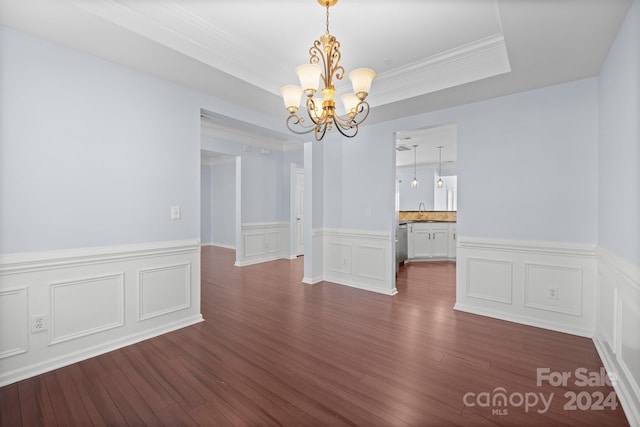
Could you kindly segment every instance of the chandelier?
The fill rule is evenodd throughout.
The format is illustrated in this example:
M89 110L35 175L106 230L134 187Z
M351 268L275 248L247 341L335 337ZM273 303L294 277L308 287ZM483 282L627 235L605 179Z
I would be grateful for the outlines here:
M342 100L347 114L340 116L336 111L334 80L343 80L345 69L340 65L341 55L339 41L329 31L329 8L336 4L339 0L317 0L319 4L326 7L326 33L316 40L309 51L310 57L309 63L295 68L300 82L300 86L294 85L284 86L281 90L285 105L290 114L286 121L286 125L292 133L301 134L314 133L316 140L320 141L324 136L326 132L334 127L345 137L353 137L357 134L359 125L365 120L369 113L369 104L365 101L376 73L372 70L364 68L353 70L349 75L354 92L343 96ZM297 115L303 93L307 96L306 107L309 121L304 117ZM321 80L323 85L320 91L322 98L315 98Z

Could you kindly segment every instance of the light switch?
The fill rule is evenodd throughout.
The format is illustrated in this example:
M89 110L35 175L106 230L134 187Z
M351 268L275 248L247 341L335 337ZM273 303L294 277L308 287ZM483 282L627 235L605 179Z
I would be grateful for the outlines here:
M372 212L371 213L371 209L370 207L366 207L365 210L365 215L366 217L370 217Z
M171 207L171 217L174 221L175 220L181 219L181 211L180 206L175 206Z

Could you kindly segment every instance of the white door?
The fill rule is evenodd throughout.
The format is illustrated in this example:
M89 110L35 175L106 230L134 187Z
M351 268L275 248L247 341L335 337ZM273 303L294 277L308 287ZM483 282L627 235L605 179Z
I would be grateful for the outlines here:
M298 172L296 175L296 193L295 197L296 225L296 255L300 256L304 254L304 173Z

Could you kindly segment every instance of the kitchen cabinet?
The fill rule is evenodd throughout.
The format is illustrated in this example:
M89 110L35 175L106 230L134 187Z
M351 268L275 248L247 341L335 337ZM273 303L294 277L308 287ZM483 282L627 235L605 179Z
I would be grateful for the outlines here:
M448 253L448 257L452 259L456 259L457 245L457 236L456 232L457 230L456 223L449 223L449 232Z
M408 245L409 259L444 259L448 258L450 253L449 246L449 242L451 235L449 227L449 223L425 223L417 222L409 224L408 241Z

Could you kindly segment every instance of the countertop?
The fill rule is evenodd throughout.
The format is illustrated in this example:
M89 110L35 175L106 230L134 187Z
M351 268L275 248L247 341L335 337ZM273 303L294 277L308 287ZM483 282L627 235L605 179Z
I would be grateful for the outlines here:
M453 211L399 211L399 223L431 222L457 222L457 212Z

